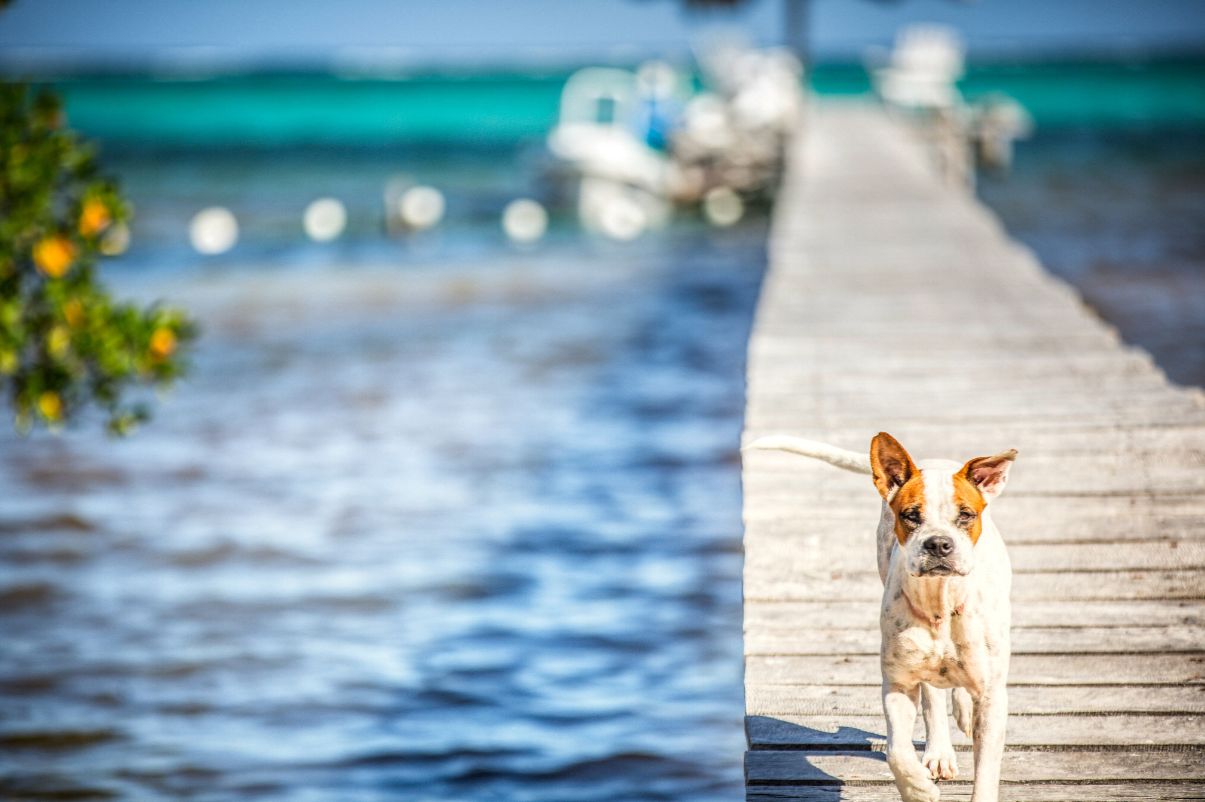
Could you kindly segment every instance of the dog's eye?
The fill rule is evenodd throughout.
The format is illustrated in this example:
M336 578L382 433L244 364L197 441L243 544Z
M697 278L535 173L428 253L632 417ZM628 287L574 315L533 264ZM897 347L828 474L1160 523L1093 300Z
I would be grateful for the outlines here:
M967 525L974 521L977 515L973 510L967 509L961 509L958 519L959 523L963 525Z
M900 516L903 521L911 525L919 525L921 522L921 516L919 510L912 508L902 512Z

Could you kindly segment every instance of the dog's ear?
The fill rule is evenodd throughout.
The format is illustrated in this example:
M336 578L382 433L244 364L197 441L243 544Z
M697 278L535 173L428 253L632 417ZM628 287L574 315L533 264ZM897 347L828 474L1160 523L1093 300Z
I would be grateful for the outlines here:
M973 458L966 463L961 471L963 476L978 488L986 499L993 499L1001 493L1006 485L1010 469L1018 453L1015 448L992 456Z
M872 439L870 450L870 460L874 482L882 497L887 500L917 472L916 466L908 453L895 438L885 432L881 432Z

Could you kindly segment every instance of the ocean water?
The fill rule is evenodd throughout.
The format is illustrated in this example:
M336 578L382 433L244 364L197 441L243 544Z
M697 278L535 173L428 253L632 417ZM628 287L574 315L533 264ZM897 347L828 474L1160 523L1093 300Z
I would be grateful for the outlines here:
M298 184L293 205L250 210L250 219L275 228L252 237L246 247L288 248L296 239L305 163L330 166L320 185L343 189L339 149L373 170L349 170L363 180L352 191L359 221L371 220L379 201L379 166L447 183L455 173L454 220L487 226L509 197L521 192L548 200L537 181L539 140L555 119L559 93L568 71L539 73L417 75L395 80L297 73L166 80L114 75L61 81L73 122L118 154L122 174L156 199L144 207L135 248L151 263L177 265L191 259L179 230L198 200L182 177L198 160L171 158L182 150L241 149L277 182ZM1016 98L1034 116L1036 135L1018 145L1015 168L1007 180L985 175L978 193L1050 269L1073 284L1126 339L1149 350L1174 381L1205 385L1205 176L1205 58L971 62L961 88L972 100L999 92ZM871 86L861 65L821 64L811 74L812 88L822 94L866 94ZM490 167L489 152L526 154L519 170L495 171L487 181L475 167L461 168L463 154L485 155L466 164ZM443 243L471 248L476 239L452 234ZM211 202L230 203L230 193L217 190ZM248 186L248 204L266 190ZM159 181L164 169L180 180ZM410 156L390 166L399 152ZM309 258L296 248L291 258Z
M1205 59L1198 56L1169 59L1147 59L1126 57L1085 60L1023 60L981 63L971 60L959 85L964 96L973 101L997 93L1016 99L1032 115L1039 129L1089 128L1100 131L1118 128L1179 128L1205 125ZM812 76L812 87L821 94L857 95L871 93L871 82L863 66L852 64L820 65Z
M594 241L559 217L549 241L526 251L504 245L493 211L494 186L522 184L524 155L515 152L304 151L173 154L116 158L140 213L135 248L109 271L119 293L186 303L205 330L190 378L160 404L154 421L127 441L111 442L93 422L63 436L0 434L0 795L6 799L271 800L500 800L733 799L742 792L739 438L745 343L764 262L764 220L719 233L690 221L626 246ZM451 220L440 234L407 241L388 240L373 223L380 176L398 167L446 188ZM186 253L176 212L223 197L245 222L244 241L228 256L205 260ZM296 201L320 189L346 198L355 224L344 242L320 246L299 241Z
M569 71L543 73L441 74L402 76L392 79L338 76L320 72L287 72L199 77L123 75L79 76L52 82L65 98L73 126L104 142L204 147L271 147L290 144L363 146L426 142L445 148L456 144L510 146L519 138L541 138L556 119L562 87Z
M688 218L628 245L583 235L546 173L541 150L522 135L499 141L410 140L247 142L103 139L105 165L119 176L136 210L131 250L105 270L119 294L187 304L204 328L191 376L158 405L154 421L127 441L111 442L92 421L65 435L0 436L0 795L6 799L285 800L465 799L497 800L732 799L742 792L739 440L745 345L764 263L764 218L721 232ZM384 182L397 177L438 187L447 198L447 218L435 231L401 240L386 236L381 225ZM230 207L240 222L239 244L225 256L200 257L187 244L188 218L213 203ZM538 197L553 210L550 234L535 248L511 247L498 227L502 206L517 196ZM336 242L316 245L302 236L301 210L320 194L339 197L349 209L348 232Z
M1033 249L1046 267L1076 287L1087 302L1129 342L1147 349L1174 382L1205 387L1205 124L1185 123L1177 125L1077 126L1039 128L1032 140L1018 144L1014 169L1006 178L986 176L979 183L979 195L998 213L1011 234Z
M629 245L586 237L546 174L539 139L554 116L563 75L429 76L389 81L279 74L188 80L109 76L60 81L73 125L100 140L105 166L120 176L136 208L132 248L105 271L118 293L187 304L204 327L191 376L157 406L155 421L127 441L106 440L93 420L62 436L0 434L0 792L5 799L244 800L720 800L740 797L742 749L739 455L745 342L764 265L764 218L718 232L689 217ZM1034 109L1040 127L1007 180L985 179L979 189L1013 231L1184 381L1199 381L1201 234L1200 63L1018 66L973 71L968 90L1011 89ZM385 236L381 224L383 186L396 176L442 189L448 216L436 231L402 240ZM225 256L200 257L187 246L187 220L202 206L227 205L240 220L240 243ZM549 237L532 249L510 247L497 225L504 204L519 195L540 198L554 213ZM303 239L300 214L310 200L338 196L351 217L345 237L323 246ZM829 67L814 79L826 91L857 91L865 76Z
M342 145L356 147L423 142L439 145L508 146L519 140L539 140L556 121L561 89L572 70L493 73L422 73L388 78L307 72L204 76L199 74L74 76L49 81L66 99L72 125L111 146L274 147L293 145ZM999 92L1014 97L1033 114L1040 128L1205 125L1205 59L1115 60L971 64L961 88L972 99ZM812 88L820 94L867 94L871 85L863 67L855 64L821 64L809 75Z

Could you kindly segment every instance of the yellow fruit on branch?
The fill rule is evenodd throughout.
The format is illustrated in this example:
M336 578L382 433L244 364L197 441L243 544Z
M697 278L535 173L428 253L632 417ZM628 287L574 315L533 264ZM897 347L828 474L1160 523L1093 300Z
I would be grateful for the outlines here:
M60 101L46 88L34 92L21 82L0 80L0 392L0 406L13 409L12 425L22 434L39 427L58 429L91 406L101 409L109 433L122 436L150 415L145 396L129 396L137 386L167 387L185 374L188 345L196 335L196 326L182 309L117 300L99 280L99 257L123 253L129 245L131 205L122 198L117 183L100 171L93 146L63 127Z
M52 235L42 239L34 246L33 257L36 267L45 275L51 278L60 278L68 272L76 258L76 247L67 237L60 235Z
M95 237L104 231L112 221L112 216L107 206L99 200L90 198L84 205L80 215L79 230L81 235L87 237Z
M67 352L70 345L70 334L66 327L59 325L52 328L47 337L47 350L54 358L60 358Z
M176 350L177 342L176 336L172 330L164 327L161 327L154 330L150 340L149 348L151 356L157 360L162 360L167 358Z
M57 421L62 418L63 410L63 405L62 400L58 393L51 391L45 391L38 396L37 403L37 408L41 415L48 421Z

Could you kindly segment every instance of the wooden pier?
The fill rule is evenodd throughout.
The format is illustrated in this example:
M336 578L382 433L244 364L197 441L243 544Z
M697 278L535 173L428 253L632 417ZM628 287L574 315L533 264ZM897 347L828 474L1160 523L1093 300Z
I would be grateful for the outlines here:
M965 459L1014 447L1021 451L1008 488L993 508L1014 566L1011 701L1002 800L1205 800L1205 408L1201 392L1172 386L1144 351L1124 345L1065 284L1049 275L973 196L941 180L920 140L869 103L820 103L810 112L806 135L796 144L772 231L770 264L750 346L746 439L782 431L861 450L880 429L892 433L916 456ZM885 740L879 689L879 586L873 541L880 501L870 479L787 453L747 452L744 465L746 778L748 800L898 800L882 750ZM968 799L972 780L970 742L953 728L961 766L958 780L941 784L944 799Z

